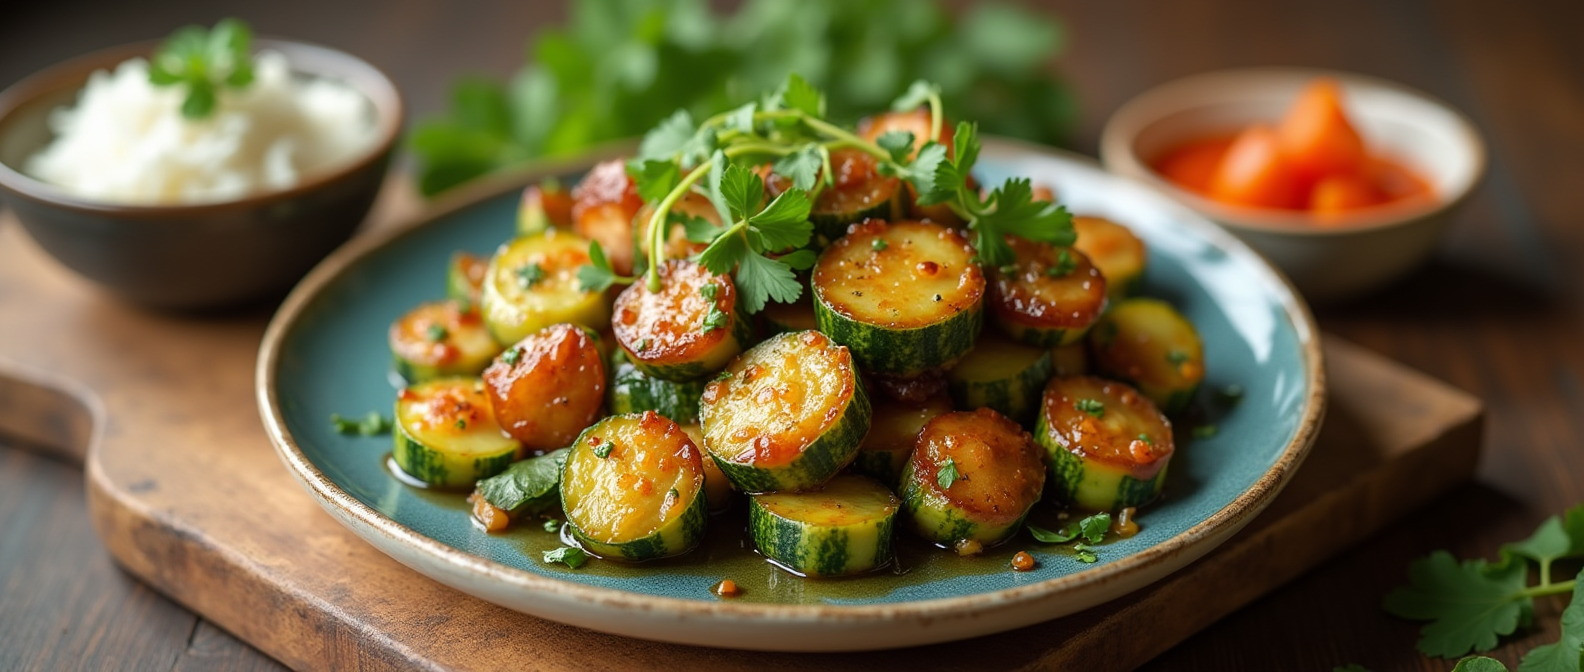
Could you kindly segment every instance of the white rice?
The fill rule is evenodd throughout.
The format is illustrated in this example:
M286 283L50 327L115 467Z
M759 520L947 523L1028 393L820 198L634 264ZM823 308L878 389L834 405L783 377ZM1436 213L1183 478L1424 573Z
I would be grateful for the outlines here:
M263 51L255 61L255 81L243 90L223 89L213 115L197 121L185 119L179 111L186 91L183 87L154 87L148 80L148 63L142 59L125 60L112 72L94 72L75 105L54 110L48 122L57 137L27 161L24 172L88 200L132 204L167 204L230 201L254 194L290 188L307 176L341 165L366 149L374 137L372 104L363 96L340 81L294 77L283 54Z

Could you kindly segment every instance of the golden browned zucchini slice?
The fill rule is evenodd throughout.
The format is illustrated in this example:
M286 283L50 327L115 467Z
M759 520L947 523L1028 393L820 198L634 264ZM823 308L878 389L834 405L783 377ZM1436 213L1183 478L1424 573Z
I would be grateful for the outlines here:
M587 550L603 558L642 561L678 555L693 549L703 538L707 518L704 469L701 452L678 424L653 412L608 417L585 430L570 447L561 474L561 501L572 535Z
M942 393L917 403L910 403L877 396L873 402L873 414L870 428L853 463L853 470L872 476L889 487L896 488L900 481L900 476L913 450L919 434L928 421L953 410L951 400Z
M939 415L924 426L902 477L901 496L916 531L926 539L969 556L1015 535L1029 509L1039 500L1045 479L1045 469L1039 448L1024 429L993 410L984 408Z
M503 433L479 380L471 377L437 379L404 388L396 398L392 457L403 472L429 485L446 488L469 488L479 479L495 475L505 469L520 455L522 448L519 442Z
M631 274L634 264L634 217L644 204L627 172L625 160L615 159L595 165L572 191L573 204L571 208L572 228L580 236L600 243L613 270L620 275Z
M1106 280L1082 253L1070 248L1058 247L1009 235L1007 240L1017 256L1014 263L994 271L989 303L993 321L1004 332L1016 339L1032 345L1049 348L1078 342L1105 308Z
M1088 257L1106 279L1108 293L1113 302L1122 299L1137 291L1141 283L1147 260L1147 250L1143 242L1126 227L1099 217L1074 216L1071 221L1078 238L1073 246Z
M483 374L491 404L504 430L531 450L551 450L565 446L599 417L606 383L605 367L594 336L580 327L569 324L557 324L530 336L505 350Z
M1034 437L1046 449L1057 490L1065 501L1090 510L1113 511L1144 505L1159 495L1174 448L1171 424L1149 399L1126 384L1094 377L1053 377L1046 390Z
M1197 331L1189 321L1164 301L1146 298L1124 300L1100 319L1089 340L1098 371L1104 375L1129 382L1168 414L1178 413L1187 407L1205 375L1203 347Z
M659 291L651 291L642 277L620 293L615 303L612 324L617 341L632 363L646 374L672 381L697 380L721 369L751 341L751 322L738 310L735 286L730 276L716 276L695 261L671 260L659 272L661 287Z
M389 342L396 372L410 384L444 377L478 375L502 349L490 335L476 310L464 310L455 300L422 304L394 322L389 331Z
M569 322L595 330L603 329L610 322L610 305L604 293L584 291L576 276L579 268L590 263L589 241L572 234L552 229L542 234L518 238L500 247L492 258L484 279L480 307L486 325L498 343L510 344L553 324Z

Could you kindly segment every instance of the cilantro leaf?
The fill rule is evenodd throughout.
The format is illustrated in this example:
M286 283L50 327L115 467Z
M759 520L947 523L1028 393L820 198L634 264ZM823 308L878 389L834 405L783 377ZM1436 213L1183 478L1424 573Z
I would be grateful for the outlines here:
M808 190L814 188L823 164L823 159L818 143L809 143L795 151L780 158L772 164L772 172L790 179L795 190Z
M1518 672L1578 672L1584 669L1584 570L1576 578L1570 605L1562 613L1560 638L1558 642L1537 647L1525 656L1518 668Z
M759 211L759 206L764 196L763 182L759 176L752 171L733 164L726 167L723 173L720 186L722 195L731 213L732 221L739 221L747 219L753 214Z
M250 51L252 34L247 24L237 19L229 18L220 21L210 30L197 26L187 26L174 31L149 61L149 82L155 86L186 86L187 92L180 109L185 118L196 120L209 116L215 108L221 87L242 88L252 83L254 75Z
M817 260L817 256L812 250L806 249L800 249L789 254L781 255L778 259L781 263L785 264L795 270L805 270L812 267Z
M907 90L891 104L891 110L901 112L910 111L928 103L931 97L940 97L940 86L928 81L920 79L913 82Z
M634 181L639 196L646 202L655 202L663 199L680 183L681 173L679 166L673 161L649 160L628 162L627 172Z
M1493 572L1482 559L1460 563L1448 552L1438 551L1412 563L1409 568L1410 584L1395 590L1385 598L1383 605L1388 612L1406 619L1432 621L1421 630L1418 649L1427 655L1451 658L1460 656L1472 650L1490 650L1497 645L1498 637L1513 633L1521 621L1527 621L1532 613L1532 600L1518 595L1525 587L1527 568L1520 562Z
M724 275L731 273L740 260L749 250L745 236L733 234L718 236L698 255L698 260L707 270L716 275ZM738 283L740 289L747 289L742 287L742 283Z
M1058 532L1053 532L1031 524L1024 525L1033 537L1038 541L1043 543L1058 544L1066 543L1078 538L1080 533L1074 525L1070 524L1065 526Z
M958 174L965 180L971 172L976 163L981 145L977 134L978 124L964 121L959 123L954 133L952 159Z
M754 115L758 104L751 101L727 113L725 128L751 134L754 130Z
M712 303L708 312L701 326L701 331L708 332L718 329L724 328L730 323L730 314L720 310L718 305Z
M684 148L693 138L697 131L690 114L684 109L680 109L665 119L644 135L639 147L637 161L659 160L663 161L672 159L682 152Z
M476 485L477 492L491 505L507 511L514 516L526 513L537 513L559 505L559 494L560 470L568 451L563 448L544 455L515 462L498 475L479 480Z
M582 291L593 293L602 292L616 282L619 278L612 269L598 240L590 241L589 250L590 263L579 267L577 273L577 280Z
M542 559L546 564L562 563L573 569L578 569L587 563L589 557L582 549L574 547L562 547L557 549L543 552Z
M779 96L782 102L789 108L799 110L812 117L824 118L826 109L826 100L823 93L814 87L798 73L794 72L789 75L787 80L783 86Z
M911 153L915 139L914 134L910 131L891 130L884 133L876 139L876 144L890 155L893 161L900 163L905 163Z
M1485 656L1472 656L1461 659L1453 669L1453 672L1508 672L1506 666L1499 661Z
M781 303L793 303L801 293L802 287L789 267L748 248L738 263L734 277L737 287L741 291L744 310L748 313L757 313L770 298Z
M710 243L724 231L725 227L719 226L701 217L681 215L677 213L672 213L679 215L680 223L683 225L686 239L690 242L697 243Z
M808 218L812 205L804 191L790 190L779 195L761 212L748 218L750 232L759 251L770 252L800 247L809 241L814 227Z
M1110 514L1103 512L1086 517L1079 522L1079 527L1086 541L1090 544L1098 544L1103 540L1105 533L1109 530L1112 520Z
M1062 207L1049 202L1033 200L1031 182L1026 178L1012 178L991 193L989 200L994 203L994 210L982 216L977 225L1004 234L1016 235L1031 240L1040 241L1062 246L1071 245L1076 239L1071 223L1071 215Z
M960 479L960 475L955 463L952 459L948 458L945 462L938 470L936 475L938 484L944 489L950 489L955 482Z
M389 432L392 425L392 421L376 411L371 411L360 419L351 419L332 413L330 420L335 431L342 434L354 434L364 436L375 436Z
M959 173L955 163L948 159L945 146L931 140L922 147L909 168L906 176L918 192L918 203L923 206L956 200L966 183L963 174Z

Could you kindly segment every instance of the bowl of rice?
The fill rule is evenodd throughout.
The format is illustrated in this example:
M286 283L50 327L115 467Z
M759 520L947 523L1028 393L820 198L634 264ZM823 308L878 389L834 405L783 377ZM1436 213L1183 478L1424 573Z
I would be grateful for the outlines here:
M348 239L364 219L382 185L402 123L403 106L394 84L373 66L348 54L311 44L271 39L254 42L250 76L244 85L218 90L204 118L184 114L185 95L178 87L152 85L150 72L159 41L107 49L46 69L0 92L0 194L34 240L57 260L116 297L147 306L182 309L209 308L280 296L330 251Z

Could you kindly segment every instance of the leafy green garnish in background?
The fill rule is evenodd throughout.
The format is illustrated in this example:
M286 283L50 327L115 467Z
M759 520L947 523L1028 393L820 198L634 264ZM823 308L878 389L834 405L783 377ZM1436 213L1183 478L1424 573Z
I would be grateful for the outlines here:
M419 160L419 188L429 196L489 172L536 158L573 155L601 142L639 136L679 108L698 118L746 104L796 71L827 92L827 109L816 115L847 122L882 107L920 79L936 82L940 98L961 117L979 120L984 131L1054 144L1062 142L1075 114L1069 90L1051 75L1049 64L1062 45L1062 30L1053 18L1001 3L976 3L955 17L934 1L904 0L748 0L730 15L713 12L706 0L585 0L572 3L569 25L538 31L531 40L530 61L505 84L475 76L455 82L448 112L417 124L410 143ZM789 159L808 169L808 155Z
M254 75L250 51L252 35L247 23L233 18L220 20L212 29L207 30L200 26L188 26L178 29L163 43L150 62L149 81L156 86L184 86L187 94L180 109L184 117L194 120L206 118L213 113L221 88L241 89L252 83Z
M1561 518L1553 516L1542 523L1530 539L1502 546L1501 560L1493 564L1481 559L1458 561L1445 550L1415 561L1409 568L1410 584L1395 590L1384 599L1385 610L1404 619L1432 621L1422 628L1418 648L1427 655L1453 658L1474 651L1493 650L1501 637L1533 622L1533 598L1572 592L1572 603L1563 613L1561 641L1536 648L1524 657L1518 672L1581 672L1584 668L1584 581L1584 571L1572 580L1551 582L1552 563L1563 558L1584 557L1584 504L1571 509ZM1506 670L1499 662L1481 656L1463 659L1456 669L1477 672ZM1537 564L1539 582L1531 587L1528 581L1529 561Z

